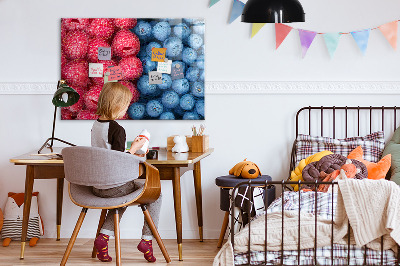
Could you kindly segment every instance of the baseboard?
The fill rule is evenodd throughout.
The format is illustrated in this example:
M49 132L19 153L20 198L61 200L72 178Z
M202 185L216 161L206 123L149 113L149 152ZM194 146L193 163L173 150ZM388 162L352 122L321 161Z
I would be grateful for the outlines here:
M206 94L293 94L400 94L400 81L206 81ZM18 83L0 83L0 94L18 94L35 94L47 94L51 95L54 93L57 83Z

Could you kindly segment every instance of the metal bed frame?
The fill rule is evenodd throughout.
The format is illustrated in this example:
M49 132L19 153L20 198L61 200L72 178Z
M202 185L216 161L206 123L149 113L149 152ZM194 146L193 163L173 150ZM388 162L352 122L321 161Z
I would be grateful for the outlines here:
M336 138L336 122L340 119L336 119L337 112L344 112L344 121L341 121L344 126L345 132L345 137L348 137L349 113L356 112L357 118L357 136L360 136L360 113L369 112L369 132L372 133L373 115L377 112L381 111L381 130L384 131L385 127L385 114L388 111L393 112L393 130L396 130L397 120L397 112L400 108L396 107L371 107L373 106L365 107L347 107L338 107L334 106L330 107L310 107L302 107L296 114L296 139L299 134L299 126L300 114L304 111L308 111L308 134L311 135L312 127L312 115L311 114L313 110L319 111L320 119L320 136L324 136L324 117L327 114L326 110L330 110L332 120L333 138ZM265 192L266 198L268 198L268 187L272 185L281 186L282 190L282 195L287 190L291 190L289 185L295 184L300 186L302 184L311 185L315 185L314 191L317 192L318 186L326 184L332 185L332 189L338 184L336 181L328 182L323 182L317 181L313 182L295 181L253 181L251 180L243 182L235 186L231 195L235 195L236 190L240 187L247 186L263 188ZM258 265L272 265L267 263L267 234L268 230L267 207L267 201L264 202L265 212L265 238L264 261ZM234 219L235 215L234 200L232 196L231 205L231 230L230 234L232 247L234 248ZM334 193L332 193L332 217L331 226L332 230L331 245L331 260L333 265L334 261L333 238L333 230L334 218L333 214L334 208ZM306 265L318 265L316 253L317 243L317 215L315 215L315 231L313 264ZM250 218L248 223L249 231L249 241L247 247L247 265L251 265L251 251L250 247L251 239L251 220ZM284 237L284 219L282 215L282 224L280 258L280 265L283 265ZM293 145L291 156L289 177L291 171L296 167L295 162L296 155L295 152L296 140ZM347 265L350 265L350 226L349 224L347 238ZM301 239L299 230L298 236L297 265L305 265L300 263L300 256L301 252L300 245ZM384 265L383 256L383 235L381 238L381 248L380 265ZM400 246L397 245L398 251L395 265L400 265ZM363 246L364 252L364 261L363 265L367 265L367 261L366 246ZM317 213L317 201L318 203L317 193L315 193L315 213ZM300 228L300 203L298 212L299 216L298 225ZM282 197L282 212L284 212L284 197ZM301 193L299 189L299 202L301 202ZM252 198L252 191L250 188L250 198Z

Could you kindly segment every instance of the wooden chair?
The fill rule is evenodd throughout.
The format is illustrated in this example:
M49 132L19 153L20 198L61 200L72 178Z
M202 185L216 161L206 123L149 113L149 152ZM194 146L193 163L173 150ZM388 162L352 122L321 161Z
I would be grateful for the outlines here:
M159 173L157 169L136 156L122 152L92 147L76 147L63 148L62 153L64 164L65 179L69 181L69 196L73 203L81 207L83 207L63 257L60 265L65 265L70 254L88 209L102 209L96 236L97 237L102 226L105 220L106 214L108 209L117 209L114 218L116 265L121 265L120 230L118 208L131 205L139 205L144 213L145 219L149 226L158 244L167 263L171 261L166 249L145 204L151 203L158 199L161 192L161 187ZM145 180L137 180L145 182L143 188L125 196L116 198L103 198L95 196L91 190L91 186L114 185L130 181L134 175L145 177ZM96 257L96 251L93 246L92 258ZM138 169L138 160L141 162Z

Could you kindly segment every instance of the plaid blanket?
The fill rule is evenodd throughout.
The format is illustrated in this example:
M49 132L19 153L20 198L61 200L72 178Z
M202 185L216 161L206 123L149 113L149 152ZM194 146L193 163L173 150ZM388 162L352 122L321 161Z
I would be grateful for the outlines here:
M327 219L332 219L332 213L335 214L336 202L336 194L317 192L317 196L314 192L290 192L283 193L285 194L277 199L268 207L267 214L275 212L282 211L282 202L284 210L299 210L302 212L312 213ZM317 265L364 265L381 265L381 252L362 247L358 247L354 245L350 245L350 257L347 245L333 244L333 264L332 263L332 247L328 246L316 249ZM297 250L287 251L285 250L283 254L283 265L298 265L298 259L300 259L300 265L314 265L314 249L301 250L299 256ZM263 252L250 252L250 265L265 264L265 254L267 258L266 265L281 265L281 251L267 251L267 253ZM383 265L395 265L396 259L394 252L391 250L385 250L383 253ZM248 264L248 253L235 254L235 265L241 265ZM256 220L261 215L265 215L265 212L254 217ZM347 260L349 256L350 260L348 264Z

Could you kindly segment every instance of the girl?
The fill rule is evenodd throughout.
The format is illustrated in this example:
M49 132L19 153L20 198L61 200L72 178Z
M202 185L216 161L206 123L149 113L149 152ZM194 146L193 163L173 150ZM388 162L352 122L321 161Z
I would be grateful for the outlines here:
M128 88L117 82L107 82L103 87L99 97L96 114L100 116L93 124L91 132L91 145L95 147L100 147L125 152L125 146L126 136L124 128L117 123L115 119L121 118L125 115L133 95ZM113 216L116 210L109 210L99 235L94 242L95 247L97 250L97 256L99 260L108 262L113 260L108 254L108 243L109 237L114 235L114 225ZM129 194L143 186L143 183L135 182L137 177L133 176L131 181L127 183L112 187L93 187L93 194L102 198L119 197ZM152 242L152 233L146 221L145 220L142 232L142 239L137 247L139 251L144 252L144 258L150 262L155 262L156 258L153 255ZM159 216L162 198L161 195L156 201L147 205L149 211L156 226L158 226ZM135 154L143 145L147 141L144 138L136 138L129 149L129 153L136 156L142 157L146 156ZM118 208L120 220L126 208L126 207ZM138 158L138 163L144 159Z

